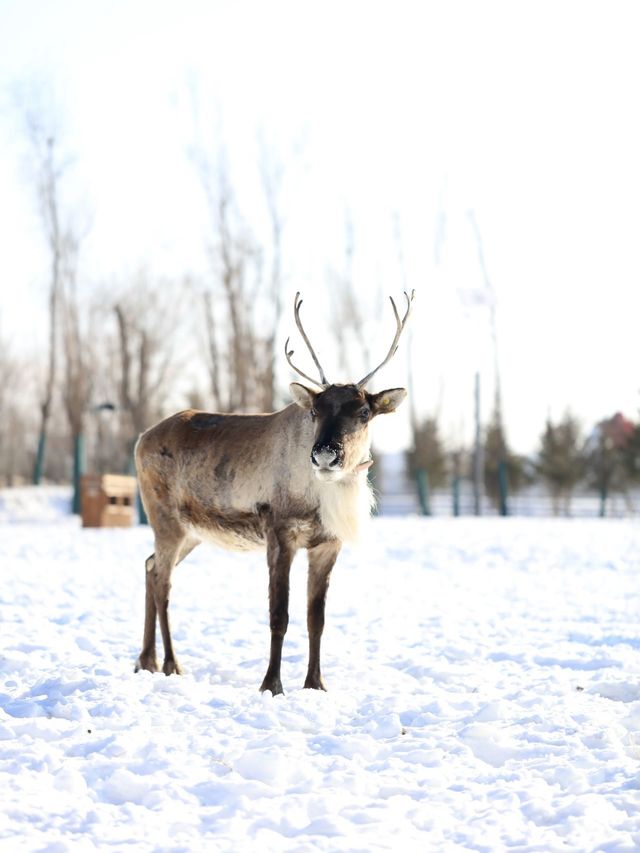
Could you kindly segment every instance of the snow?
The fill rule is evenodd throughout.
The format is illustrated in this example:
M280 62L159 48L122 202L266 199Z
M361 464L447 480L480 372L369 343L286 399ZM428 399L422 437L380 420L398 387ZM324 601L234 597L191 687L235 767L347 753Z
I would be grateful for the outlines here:
M55 521L0 524L2 650L0 657L0 850L42 851L141 850L183 851L570 850L632 850L640 848L640 527L630 520L455 519L375 518L363 549L345 549L334 572L328 602L322 665L328 693L301 690L306 669L305 572L301 554L292 571L291 618L283 658L284 697L258 693L268 657L267 574L263 555L240 556L201 546L175 572L171 618L183 677L132 672L142 633L145 558L153 548L149 529L82 530L74 519L59 516Z
M51 486L43 487L24 486L4 489L0 489L0 523L13 523L38 522L61 523L72 520L68 516L71 511L72 497L72 489L67 486Z

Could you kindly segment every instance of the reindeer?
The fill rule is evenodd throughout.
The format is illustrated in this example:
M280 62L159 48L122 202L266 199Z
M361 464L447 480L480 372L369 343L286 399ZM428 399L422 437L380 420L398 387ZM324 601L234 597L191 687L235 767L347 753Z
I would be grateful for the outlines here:
M307 615L309 658L304 688L325 689L320 668L320 647L325 617L325 603L330 575L343 542L356 541L362 520L369 516L373 500L366 473L371 464L369 422L377 415L393 412L406 396L406 389L396 388L373 394L364 389L375 374L393 357L411 309L414 292L410 293L402 320L390 297L398 328L385 360L356 384L330 384L300 321L301 296L297 292L294 303L295 322L320 374L319 383L294 366L287 338L284 354L292 369L316 388L294 382L289 386L294 402L280 411L267 414L214 414L188 409L168 418L141 434L135 449L136 469L143 503L155 536L155 551L145 562L146 595L143 645L135 670L159 671L156 655L156 622L158 618L164 649L163 673L182 674L173 649L168 613L172 570L204 539L231 550L266 549L269 572L270 658L260 690L283 693L280 670L283 641L288 625L289 573L297 549L308 549Z

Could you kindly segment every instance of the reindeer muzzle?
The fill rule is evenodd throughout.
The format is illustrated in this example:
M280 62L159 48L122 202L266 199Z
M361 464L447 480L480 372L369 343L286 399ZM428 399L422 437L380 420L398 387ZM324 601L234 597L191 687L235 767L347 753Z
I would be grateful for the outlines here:
M311 453L311 462L314 467L320 471L335 471L340 469L342 462L342 453L334 448L326 445L314 447Z

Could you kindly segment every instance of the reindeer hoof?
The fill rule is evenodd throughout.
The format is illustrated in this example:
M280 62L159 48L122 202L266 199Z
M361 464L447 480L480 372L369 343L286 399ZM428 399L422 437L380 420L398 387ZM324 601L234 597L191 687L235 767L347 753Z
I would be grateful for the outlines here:
M135 665L134 672L138 672L141 670L145 670L151 672L158 672L159 668L155 655L143 655L141 654L137 660Z
M164 674L168 676L172 674L182 675L182 669L176 660L171 659L169 660L165 660L163 666L162 670Z
M272 695L275 696L280 694L284 694L284 692L281 681L279 677L274 678L265 676L265 678L260 688L260 692L271 691Z
M304 685L304 689L310 689L321 690L326 692L326 687L321 677L319 676L307 676Z

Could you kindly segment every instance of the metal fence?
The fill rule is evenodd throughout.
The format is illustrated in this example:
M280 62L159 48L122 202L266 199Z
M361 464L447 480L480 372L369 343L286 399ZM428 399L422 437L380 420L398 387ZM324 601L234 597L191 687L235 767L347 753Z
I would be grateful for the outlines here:
M407 476L403 454L388 454L380 457L377 461L378 474L374 486L377 492L378 514L383 515L414 515L422 513L417 484ZM601 498L596 491L577 491L571 498L568 509L555 507L551 496L543 487L536 485L508 496L507 507L509 516L547 517L557 515L581 518L601 518L603 508ZM636 489L625 495L614 493L608 497L604 506L604 516L614 518L629 518L640 514L640 490ZM451 516L455 515L453 488L433 490L429 495L429 514L435 516ZM460 479L457 502L459 516L475 515L473 484L470 479ZM499 513L486 494L482 496L482 515L495 516Z

